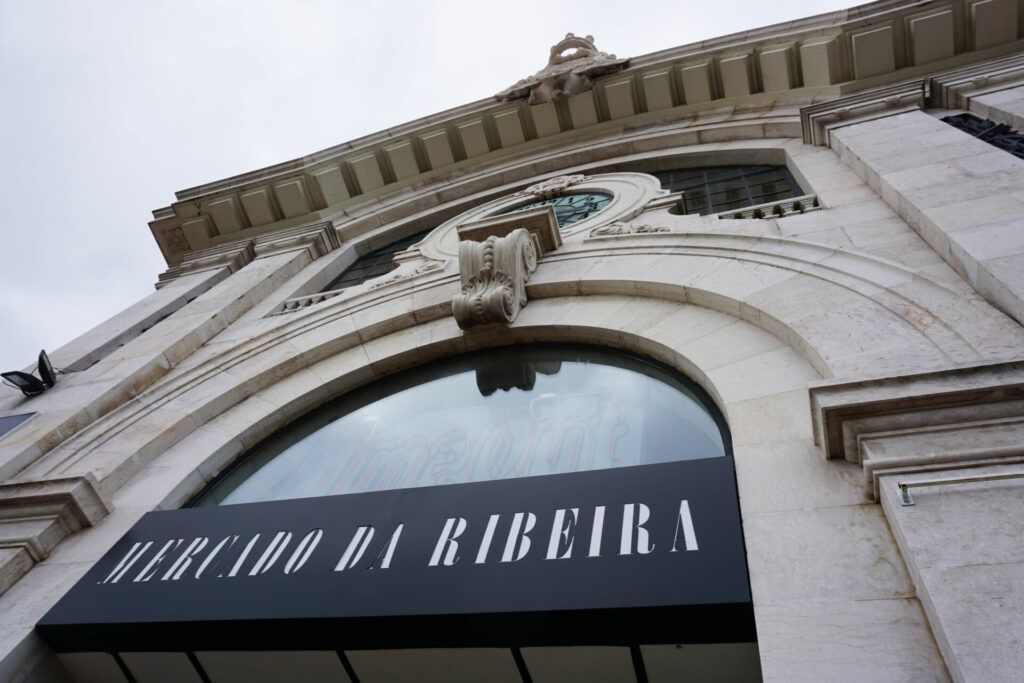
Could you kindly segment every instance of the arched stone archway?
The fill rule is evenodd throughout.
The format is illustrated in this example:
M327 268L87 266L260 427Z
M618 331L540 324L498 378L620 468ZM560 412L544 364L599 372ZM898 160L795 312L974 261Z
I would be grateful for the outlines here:
M738 480L763 667L767 676L813 660L813 641L794 637L795 632L810 634L826 626L825 612L842 614L846 623L863 623L863 629L850 634L850 658L858 648L875 647L889 666L912 672L940 672L942 664L880 507L866 504L856 465L822 458L813 441L807 386L821 377L814 367L784 341L738 317L689 303L616 295L584 295L533 300L512 327L464 335L450 317L441 317L382 335L308 362L207 419L145 464L112 495L113 513L98 525L65 542L51 560L57 564L80 543L99 553L111 544L147 509L177 507L253 444L334 395L410 365L475 348L538 341L583 341L611 346L659 360L687 374L709 391L726 415L733 433ZM264 353L303 355L300 335ZM184 395L196 405L206 399L208 411L217 402L198 385ZM236 368L219 372L241 387L249 380ZM130 449L130 430L110 440L112 453L121 438Z

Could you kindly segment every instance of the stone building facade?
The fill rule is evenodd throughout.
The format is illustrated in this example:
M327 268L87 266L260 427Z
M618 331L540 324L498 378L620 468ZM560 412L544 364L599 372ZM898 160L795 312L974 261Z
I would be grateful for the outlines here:
M152 295L50 354L62 374L54 387L33 398L5 392L0 409L0 528L0 679L14 681L282 680L307 670L311 680L479 680L527 669L534 680L745 680L1014 681L1024 672L1024 131L1024 2L1016 0L885 1L624 60L598 51L591 39L571 36L555 46L544 70L495 96L271 167L183 191L149 225L168 265ZM119 652L116 642L84 653L46 641L36 624L149 511L182 508L255 447L333 398L426 363L490 348L541 343L604 346L658 363L699 385L725 418L731 438L756 636L752 666L732 674L711 647L696 657L669 645L632 650L598 642L562 659L519 653L514 667L487 649L404 649L375 660L302 649L279 653ZM380 249L375 277L330 286ZM387 246L404 241L391 271ZM574 197L589 197L599 205L573 208ZM779 174L758 185L743 174ZM724 185L712 176L733 168Z

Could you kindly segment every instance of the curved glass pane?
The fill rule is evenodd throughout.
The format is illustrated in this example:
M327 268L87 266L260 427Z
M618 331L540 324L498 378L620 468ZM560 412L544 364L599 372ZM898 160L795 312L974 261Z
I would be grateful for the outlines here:
M514 207L500 213L506 214L547 205L552 206L560 229L564 229L601 211L611 202L612 196L606 193L592 192L590 193L571 193L552 198L532 202Z
M727 455L724 427L703 391L659 367L616 352L591 348L537 345L489 350L433 363L387 378L339 398L304 417L262 444L198 498L197 505L228 504L491 480L602 469Z

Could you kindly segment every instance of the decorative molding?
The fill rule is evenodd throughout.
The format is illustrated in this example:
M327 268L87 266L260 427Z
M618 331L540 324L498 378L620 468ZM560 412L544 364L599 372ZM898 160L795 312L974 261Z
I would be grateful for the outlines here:
M547 249L557 248L560 243L586 239L593 228L615 221L628 222L636 219L655 202L667 199L670 207L677 201L667 190L662 189L658 179L648 174L633 172L615 172L586 176L578 174L550 178L521 190L472 207L437 226L418 246L425 257L437 260L456 259L461 239L483 239L476 236L459 237L474 225L491 226L507 222L539 218L541 225L540 237L550 233L553 243L542 245ZM543 212L549 207L519 208L531 201L556 197L563 191L606 194L612 197L611 201L601 210L584 219L558 229Z
M830 146L829 132L834 129L873 119L921 109L926 106L926 81L922 79L873 90L802 108L800 112L804 143L822 146Z
M527 98L530 105L544 104L593 90L593 79L621 70L628 65L629 60L616 58L615 54L607 54L597 49L593 36L578 37L569 32L563 39L551 47L547 66L532 76L523 79L495 96L500 102Z
M402 192L450 177L453 167L485 161L491 153L506 154L543 138L548 146L578 141L588 129L605 134L610 121L628 131L652 122L654 116L680 121L726 107L757 108L759 104L803 103L946 71L1020 52L1022 43L1016 22L1005 21L993 32L991 21L955 20L951 31L934 31L934 23L922 20L920 0L884 0L853 8L685 45L630 59L627 70L618 72L617 59L601 55L586 38L571 37L585 47L570 55L562 55L557 45L548 68L500 94L515 99L512 103L489 98L435 114L271 166L180 191L171 206L156 210L149 226L168 263L177 264L189 249L201 249L220 239L229 239L239 229L268 230L283 221L319 218L325 210L344 216L342 209L360 207L352 221L366 220L365 208L381 194ZM471 132L480 155L468 154L462 133ZM583 90L565 101L526 102L532 96L538 101ZM542 85L547 71L551 78L561 73L567 82ZM596 77L602 58L615 73ZM1002 6L1016 0L997 0Z
M90 475L75 477L13 482L0 485L0 548L15 552L0 554L0 594L4 593L37 563L45 559L62 540L83 527L93 526L110 513L111 508L98 491L96 480Z
M538 237L522 228L516 228L505 236L492 235L481 241L462 241L459 246L459 264L462 292L454 297L452 304L453 314L460 328L465 330L492 322L506 324L513 322L527 301L525 284L536 269L540 248Z
M867 496L877 499L879 477L888 474L932 471L1024 461L1024 359L959 367L938 371L863 381L819 384L811 387L810 392L815 441L821 446L827 458L842 458L863 467Z
M645 224L636 224L617 221L594 229L590 233L590 237L598 237L628 235L639 234L664 233L671 232L671 228L667 226L660 226Z
M820 206L816 195L806 195L719 213L717 215L719 219L756 219L777 218L819 210Z

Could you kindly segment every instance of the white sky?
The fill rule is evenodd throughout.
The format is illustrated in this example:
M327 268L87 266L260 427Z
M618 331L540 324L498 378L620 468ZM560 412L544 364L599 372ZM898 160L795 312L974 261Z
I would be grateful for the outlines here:
M490 4L477 1L304 2L94 1L0 0L0 227L4 255L0 267L0 371L30 366L40 348L53 350L147 294L165 265L147 226L153 209L171 204L174 191L286 160L493 94L545 66L549 47L570 31L594 35L599 49L628 57L851 6L835 0L655 2L649 0L565 2L514 0Z

